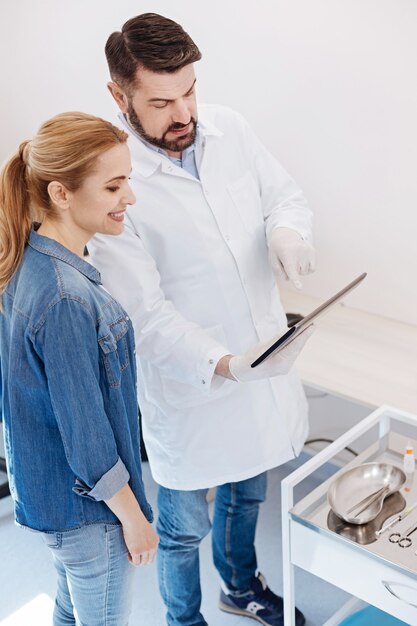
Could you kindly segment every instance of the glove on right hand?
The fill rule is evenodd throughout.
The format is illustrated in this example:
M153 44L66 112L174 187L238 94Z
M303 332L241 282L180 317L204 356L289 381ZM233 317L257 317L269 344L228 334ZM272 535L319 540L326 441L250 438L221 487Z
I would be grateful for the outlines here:
M271 356L265 359L262 363L251 369L251 364L276 340L275 338L257 345L249 350L243 355L231 357L229 364L229 370L233 377L239 382L247 382L274 377L278 375L287 374L293 365L295 361L314 329L312 324L294 339L289 342L286 346Z

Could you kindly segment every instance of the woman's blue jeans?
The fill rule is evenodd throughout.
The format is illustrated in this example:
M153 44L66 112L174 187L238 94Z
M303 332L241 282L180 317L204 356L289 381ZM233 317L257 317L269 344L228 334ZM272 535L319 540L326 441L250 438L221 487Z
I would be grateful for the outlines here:
M87 525L75 530L41 534L53 554L54 564L58 574L58 586L53 621L53 626L127 626L132 600L134 573L134 567L127 559L128 552L124 540L121 526L101 523Z
M251 580L255 573L257 565L254 543L256 527L260 503L265 500L267 479L264 473L253 478L235 483L228 483L217 487L213 520L211 525L208 512L207 489L188 491L174 490L160 487L158 497L159 517L157 527L160 538L158 554L158 569L160 590L167 609L167 626L207 626L200 611L201 597L199 566L199 544L212 528L212 543L214 563L222 579L231 590L245 591L249 589Z

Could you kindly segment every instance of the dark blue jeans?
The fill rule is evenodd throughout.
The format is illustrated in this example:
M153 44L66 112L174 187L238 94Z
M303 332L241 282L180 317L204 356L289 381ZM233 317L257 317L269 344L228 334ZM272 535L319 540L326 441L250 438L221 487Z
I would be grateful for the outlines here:
M242 591L249 589L251 579L255 573L257 564L254 541L259 508L259 504L265 500L267 482L266 472L253 478L235 483L228 483L217 487L212 525L208 515L207 489L188 491L174 490L160 487L158 497L159 517L157 527L160 538L158 554L158 570L161 595L167 608L167 626L207 626L200 611L201 601L201 594L199 568L199 544L212 528L212 542L214 563L222 579L230 589Z

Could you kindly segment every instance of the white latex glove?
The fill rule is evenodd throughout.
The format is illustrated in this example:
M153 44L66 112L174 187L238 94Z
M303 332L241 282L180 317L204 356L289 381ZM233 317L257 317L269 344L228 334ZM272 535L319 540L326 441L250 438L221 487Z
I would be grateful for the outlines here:
M274 377L288 373L306 342L313 332L313 325L310 325L307 329L290 342L282 349L266 359L256 367L251 368L251 364L270 346L274 343L276 337L255 346L243 355L232 357L229 362L229 370L233 377L239 382L247 382Z
M301 290L302 284L298 276L309 274L315 270L315 251L312 245L302 239L298 233L290 228L278 227L271 232L269 244L269 253L272 266L276 275L292 281L295 287Z

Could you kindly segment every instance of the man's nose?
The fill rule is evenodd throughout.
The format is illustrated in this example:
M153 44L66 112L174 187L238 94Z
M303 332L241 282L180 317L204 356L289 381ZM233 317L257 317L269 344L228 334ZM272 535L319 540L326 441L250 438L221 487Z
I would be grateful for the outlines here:
M191 114L187 104L184 99L180 99L175 102L175 107L173 113L173 122L180 123L185 125L189 123L191 119Z

